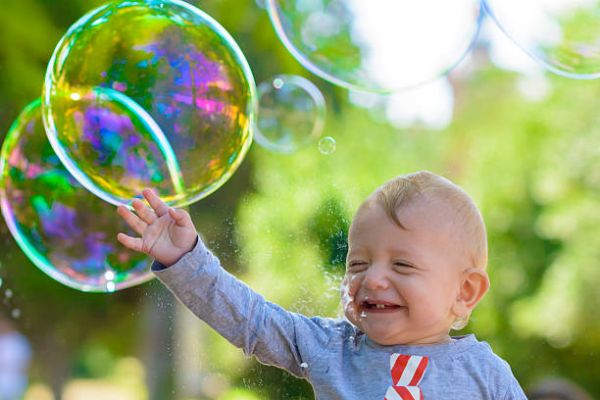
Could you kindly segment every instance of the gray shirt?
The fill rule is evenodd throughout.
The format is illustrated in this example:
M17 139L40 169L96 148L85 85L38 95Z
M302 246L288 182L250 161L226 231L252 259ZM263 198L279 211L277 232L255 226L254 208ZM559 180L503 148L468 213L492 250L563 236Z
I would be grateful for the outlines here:
M395 353L428 357L428 364L419 386L425 399L526 399L508 364L495 355L487 343L479 341L472 335L454 337L451 343L419 346L407 345L382 346L374 342L347 321L316 317L311 318L287 311L275 304L269 302L222 268L219 261L199 239L194 249L185 255L175 264L167 268L155 262L152 269L157 276L189 309L247 355L254 355L263 363L279 367L310 382L318 399L370 399L383 400L387 390L392 384L390 369L390 357Z

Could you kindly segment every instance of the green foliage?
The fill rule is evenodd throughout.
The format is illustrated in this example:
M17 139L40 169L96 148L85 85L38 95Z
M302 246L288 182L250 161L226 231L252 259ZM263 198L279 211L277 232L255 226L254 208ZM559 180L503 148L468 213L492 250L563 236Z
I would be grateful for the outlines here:
M325 202L322 206L318 207L310 222L309 230L313 233L313 240L317 243L321 255L321 259L325 261L325 271L343 276L345 269L345 262L348 249L347 240L349 225L345 212L338 201L330 198L325 200Z

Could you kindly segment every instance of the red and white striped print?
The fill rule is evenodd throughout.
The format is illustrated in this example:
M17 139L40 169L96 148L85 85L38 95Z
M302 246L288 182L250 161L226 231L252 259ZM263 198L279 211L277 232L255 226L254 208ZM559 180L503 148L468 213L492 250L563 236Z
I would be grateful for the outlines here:
M416 386L390 386L387 391L384 400L424 400L422 392L420 388Z
M390 359L390 364L393 386L417 386L422 379L428 363L428 358L421 356L415 356L398 354L394 353Z
M418 356L404 355L395 353L390 356L390 367L392 379L392 384L387 391L384 400L424 400L423 395L421 390L418 386L422 379L428 364L428 357L422 356Z

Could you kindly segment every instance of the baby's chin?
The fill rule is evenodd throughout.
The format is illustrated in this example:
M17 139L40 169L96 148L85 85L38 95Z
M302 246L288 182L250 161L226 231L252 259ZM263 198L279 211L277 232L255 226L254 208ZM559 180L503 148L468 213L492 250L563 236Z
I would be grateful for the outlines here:
M366 318L362 318L357 314L355 318L353 313L345 312L346 319L359 329L363 333L374 343L383 346L406 345L427 345L443 343L448 336L441 334L440 339L434 338L422 338L420 337L402 334L390 335L390 329L377 326L369 326L368 322Z

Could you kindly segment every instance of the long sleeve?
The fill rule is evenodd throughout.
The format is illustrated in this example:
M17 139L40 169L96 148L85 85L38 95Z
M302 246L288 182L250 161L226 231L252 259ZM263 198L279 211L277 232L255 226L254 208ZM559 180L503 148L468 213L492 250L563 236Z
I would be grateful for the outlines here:
M299 377L306 377L306 365L319 358L330 341L333 329L333 321L328 319L312 318L289 312L277 305L267 301L245 284L223 269L218 259L206 247L199 238L198 242L193 250L185 255L175 264L167 268L155 262L152 267L153 272L174 294L183 303L197 316L208 324L234 345L242 349L246 355L254 355L263 363L280 367Z

